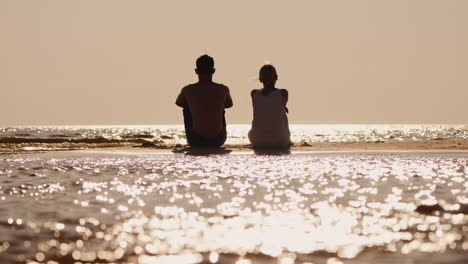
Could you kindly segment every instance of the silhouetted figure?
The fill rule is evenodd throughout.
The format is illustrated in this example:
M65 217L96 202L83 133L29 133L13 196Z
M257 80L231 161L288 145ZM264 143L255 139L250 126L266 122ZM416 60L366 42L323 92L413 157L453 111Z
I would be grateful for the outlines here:
M227 137L225 115L225 108L231 108L233 104L228 87L224 85L213 82L212 77L215 71L213 58L207 55L203 55L197 59L195 72L198 76L199 82L183 87L176 101L176 105L183 108L185 130L188 144L193 147L218 147L224 144Z
M250 142L251 142L254 148L288 148L293 144L290 140L290 133L287 115L288 109L286 106L288 99L288 91L285 89L279 89L275 87L278 76L275 67L272 65L264 65L260 70L259 75L259 79L263 84L263 89L256 89L251 91L251 96L253 107L253 116L252 127L248 134Z

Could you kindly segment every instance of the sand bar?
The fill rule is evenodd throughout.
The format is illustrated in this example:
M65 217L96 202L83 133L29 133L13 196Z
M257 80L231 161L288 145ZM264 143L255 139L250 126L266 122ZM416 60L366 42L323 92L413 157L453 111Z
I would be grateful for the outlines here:
M338 152L468 152L468 141L464 140L432 140L428 141L410 141L402 142L398 141L380 142L323 142L310 144L306 143L300 143L296 144L290 149L289 153ZM126 146L124 147L116 147L93 149L84 150L87 152L91 152L138 153L155 153L159 154L180 153L186 153L191 150L185 146L181 147L150 147ZM253 153L254 151L250 145L227 145L223 148L230 153ZM272 150L265 149L255 153L264 154L282 154L283 152L272 149ZM208 150L205 154L216 154L218 153L212 153ZM205 152L201 151L194 154L202 154ZM227 154L223 151L218 154Z
M432 140L410 141L399 141L393 140L391 141L363 142L306 142L296 143L290 148L290 153L307 152L400 152L418 152L422 151L427 152L463 152L468 151L468 140ZM142 145L128 144L62 144L53 144L43 143L41 144L0 144L0 154L29 154L46 152L67 151L106 152L147 153L156 153L160 154L167 153L185 153L188 145L151 145L144 147ZM254 152L251 145L243 144L228 144L223 147L227 152L240 153L250 153ZM276 150L266 150L265 155L271 152L274 154ZM217 154L210 152L206 154Z

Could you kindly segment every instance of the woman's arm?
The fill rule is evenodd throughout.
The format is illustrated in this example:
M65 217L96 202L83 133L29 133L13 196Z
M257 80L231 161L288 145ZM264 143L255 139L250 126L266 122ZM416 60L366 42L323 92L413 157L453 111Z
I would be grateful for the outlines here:
M224 108L231 108L233 106L233 102L232 98L230 94L229 88L226 86L225 85L226 93L226 98Z
M285 89L281 89L281 93L283 102L286 112L287 113L289 113L289 111L286 105L287 105L289 95L288 97L288 91Z

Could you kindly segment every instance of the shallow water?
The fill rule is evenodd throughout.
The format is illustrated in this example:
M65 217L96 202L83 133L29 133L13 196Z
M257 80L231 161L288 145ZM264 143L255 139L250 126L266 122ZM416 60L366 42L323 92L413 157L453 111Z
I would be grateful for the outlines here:
M21 138L25 142L64 142L69 141L82 142L87 139L86 143L131 142L151 141L163 144L186 144L183 125L156 125L154 126L43 126L21 127L0 127L0 144L3 140L8 143L12 138L21 143ZM292 124L290 128L293 142L353 142L395 140L401 141L412 140L431 140L435 139L468 140L468 125L296 125ZM227 125L228 135L227 144L249 144L247 135L251 125Z
M256 155L248 153L239 154L198 156L179 154L119 154L75 152L56 152L36 155L8 155L0 157L0 263L18 262L63 263L85 262L100 263L114 262L125 263L268 263L373 263L377 260L381 263L466 263L468 246L468 219L466 206L468 202L468 153L320 153L281 155Z
M20 153L28 153L52 151L74 150L96 148L145 145L164 149L178 147L187 144L183 125L157 125L155 126L42 126L20 127L8 127L0 128L0 155ZM468 125L290 125L291 139L298 146L306 146L321 142L345 143L350 142L399 142L441 140L468 140ZM226 145L233 147L244 147L250 144L247 135L251 125L227 125L228 135Z

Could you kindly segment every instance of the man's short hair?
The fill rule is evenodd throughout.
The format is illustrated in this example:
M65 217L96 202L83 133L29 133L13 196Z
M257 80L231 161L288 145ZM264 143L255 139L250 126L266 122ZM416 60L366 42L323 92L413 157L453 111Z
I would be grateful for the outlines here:
M212 73L214 69L214 62L213 58L205 54L199 57L196 62L196 65L198 72L205 73Z
M276 68L271 64L266 64L262 66L259 72L260 76L261 75L265 73L272 73L277 74Z

